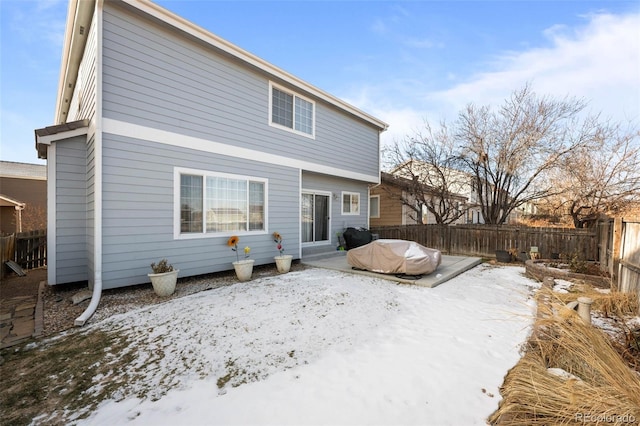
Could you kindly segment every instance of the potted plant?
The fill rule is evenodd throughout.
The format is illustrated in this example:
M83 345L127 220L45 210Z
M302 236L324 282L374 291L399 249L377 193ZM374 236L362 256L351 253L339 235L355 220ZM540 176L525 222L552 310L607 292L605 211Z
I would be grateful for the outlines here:
M232 262L236 273L237 278L241 281L247 281L251 279L254 260L249 258L250 252L250 247L245 247L243 251L244 251L244 259L240 260L237 246L239 241L239 237L235 236L231 236L227 242L227 244L236 254L237 261Z
M506 263L510 263L512 258L510 252L506 250L496 250L495 252L496 256L496 260L497 262Z
M284 249L282 245L282 237L278 232L274 232L272 235L275 243L276 241L276 247L279 252L279 255L274 257L276 264L277 271L280 273L285 273L289 272L291 265L292 255L286 255L282 253L284 253Z
M163 259L156 263L151 263L152 273L148 274L155 292L159 296L164 297L169 296L174 293L176 285L177 278L179 271L169 264L167 259Z

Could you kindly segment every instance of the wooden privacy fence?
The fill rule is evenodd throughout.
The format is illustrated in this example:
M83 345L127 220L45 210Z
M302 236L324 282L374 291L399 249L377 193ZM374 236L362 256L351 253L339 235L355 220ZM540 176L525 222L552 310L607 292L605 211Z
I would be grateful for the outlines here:
M33 269L47 265L47 230L37 230L33 231L20 233L0 238L0 247L2 255L2 259L1 267L3 274L6 270L5 266L5 262L9 260L15 261L18 265L24 269Z
M606 262L607 268L611 274L613 283L619 291L629 293L635 293L640 303L640 217L633 218L617 218L614 220L607 220L601 221L601 227L607 231L601 233L600 239L601 243L601 253L605 255L602 263ZM640 315L640 306L638 312Z
M38 230L36 231L25 232L16 234L15 261L24 269L32 269L44 266L47 264L47 230Z
M635 292L640 294L640 222L623 222L622 237L620 254L619 285L621 291L630 292Z
M394 226L372 228L371 232L382 238L411 240L428 247L435 248L447 254L489 257L494 257L496 250L515 250L519 252L529 252L532 247L537 247L542 258L550 258L552 253L571 256L576 253L581 259L590 260L598 260L598 229L552 228L541 228L513 226L475 225L454 225L450 226L433 224L434 225L416 225Z

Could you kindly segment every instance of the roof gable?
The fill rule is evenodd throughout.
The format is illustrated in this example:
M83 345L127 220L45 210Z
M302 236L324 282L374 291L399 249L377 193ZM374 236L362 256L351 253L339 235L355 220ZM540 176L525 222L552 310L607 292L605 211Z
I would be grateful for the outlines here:
M268 77L282 81L304 92L370 124L380 131L387 130L388 124L334 96L316 87L197 25L148 0L113 0L107 4L114 4L118 2L160 21L176 30L202 41L206 44L233 57L248 66L254 67L266 73ZM92 12L95 6L95 0L70 0L60 82L56 114L57 123L63 122L69 102L65 102L71 95L70 88L74 85L84 48L81 38L77 36L82 28L88 28L91 21ZM99 7L104 3L98 2Z

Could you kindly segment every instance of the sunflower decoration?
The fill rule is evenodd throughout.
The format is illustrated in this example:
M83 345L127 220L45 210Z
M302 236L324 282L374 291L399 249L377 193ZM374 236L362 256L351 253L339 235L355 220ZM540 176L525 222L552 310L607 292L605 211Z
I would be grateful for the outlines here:
M236 253L237 261L239 261L239 256L237 248L237 246L239 242L239 237L238 237L234 235L229 238L227 242L227 245Z
M282 245L282 239L281 235L277 232L274 232L272 235L275 243L276 241L276 247L280 254L280 256L282 256L284 251L284 249Z

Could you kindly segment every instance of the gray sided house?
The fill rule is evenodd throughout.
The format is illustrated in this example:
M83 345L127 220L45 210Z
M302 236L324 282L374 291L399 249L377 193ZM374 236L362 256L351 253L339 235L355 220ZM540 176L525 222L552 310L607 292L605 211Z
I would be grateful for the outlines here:
M183 277L231 269L236 256L225 243L231 235L239 235L241 249L249 245L257 265L272 263L277 251L271 235L275 230L283 236L285 252L298 259L318 251L335 250L338 232L349 226L368 226L368 184L379 182L379 139L387 124L146 0L70 0L54 125L35 131L38 154L48 163L48 282L52 285L86 280L92 288L109 289L148 282L149 263L167 257Z
M46 229L46 217L47 195L46 166L39 164L34 164L4 161L0 161L0 235L9 234Z

